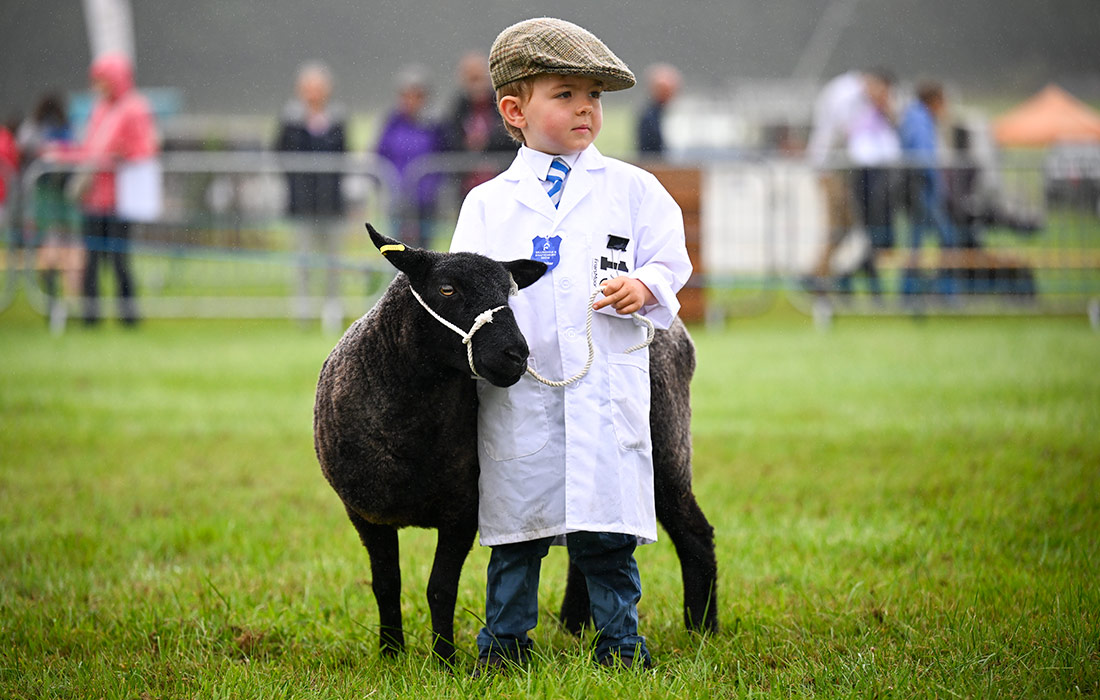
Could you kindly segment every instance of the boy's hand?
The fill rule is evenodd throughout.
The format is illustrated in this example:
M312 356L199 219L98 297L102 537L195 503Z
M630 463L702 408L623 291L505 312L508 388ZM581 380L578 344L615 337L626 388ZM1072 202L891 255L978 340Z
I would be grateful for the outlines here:
M596 301L593 308L597 310L609 305L613 307L618 314L627 315L639 311L644 305L656 303L656 299L647 286L638 279L625 276L609 279L604 285L604 296Z

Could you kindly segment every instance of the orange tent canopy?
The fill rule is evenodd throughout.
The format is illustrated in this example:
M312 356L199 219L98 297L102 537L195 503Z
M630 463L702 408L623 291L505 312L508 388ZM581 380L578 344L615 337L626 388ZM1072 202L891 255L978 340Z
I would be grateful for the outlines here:
M1054 84L1046 87L1036 95L994 121L994 137L1001 146L1045 146L1062 141L1100 141L1100 113L1085 104Z

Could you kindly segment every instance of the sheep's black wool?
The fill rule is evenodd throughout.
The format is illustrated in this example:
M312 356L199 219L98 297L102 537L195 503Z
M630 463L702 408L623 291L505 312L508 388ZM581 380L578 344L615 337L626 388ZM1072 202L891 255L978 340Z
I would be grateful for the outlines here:
M477 531L477 398L462 338L430 316L409 293L410 284L434 311L462 329L469 329L480 312L507 304L513 278L520 290L538 280L546 266L526 259L503 263L470 253L447 254L408 248L368 227L374 243L401 272L372 309L349 328L323 365L319 379L314 412L315 449L324 475L338 494L370 557L373 590L379 607L381 650L390 655L403 649L397 528L411 526L437 529L438 541L427 593L434 635L433 652L446 662L454 659L453 620L460 573ZM689 385L695 366L694 347L685 327L679 321L668 331L659 331L651 347L651 415L657 516L676 547L682 566L685 623L690 629L716 630L716 564L712 529L692 494ZM509 309L502 309L473 336L474 364L480 376L500 386L513 385L524 373L529 350ZM583 576L571 566L561 617L564 625L575 633L590 620L588 596Z

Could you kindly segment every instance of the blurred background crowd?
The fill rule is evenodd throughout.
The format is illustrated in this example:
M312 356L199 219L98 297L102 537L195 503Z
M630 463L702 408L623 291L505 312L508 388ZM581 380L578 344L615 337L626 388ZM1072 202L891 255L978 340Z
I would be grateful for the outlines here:
M289 315L336 329L364 293L361 221L382 216L389 233L412 245L444 247L463 195L507 166L515 148L497 114L484 51L500 28L544 9L485 1L474 8L379 8L336 3L209 3L208 12L161 2L86 0L81 4L16 2L6 10L4 69L0 76L0 193L11 250L5 268L28 270L42 307L60 322L71 309L92 325L105 313L98 300L103 267L115 276L122 322L138 321L137 289L165 298L161 314L216 313L184 308L178 297L248 297L258 315L264 295L290 298ZM1100 212L1100 114L1087 101L1100 99L1100 78L1093 47L1100 7L1088 0L1068 0L1052 10L1023 2L973 2L961 7L941 2L823 0L812 2L706 4L681 11L656 3L632 5L629 13L577 4L558 13L592 27L636 70L640 87L608 100L600 150L650 167L682 203L697 271L694 288L748 290L779 286L814 302L859 299L868 310L963 309L960 300L996 295L1034 301L1040 291L1094 294ZM290 273L253 275L259 250ZM229 258L251 250L249 273ZM1048 274L1051 249L1059 256L1058 274ZM238 287L212 290L228 276Z

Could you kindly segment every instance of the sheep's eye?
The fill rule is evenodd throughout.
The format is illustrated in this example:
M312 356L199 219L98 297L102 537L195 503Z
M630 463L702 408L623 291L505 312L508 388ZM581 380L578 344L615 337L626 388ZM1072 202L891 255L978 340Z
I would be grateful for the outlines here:
M455 291L452 285L442 285L439 289L439 293L444 296L448 297L453 295Z

